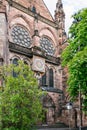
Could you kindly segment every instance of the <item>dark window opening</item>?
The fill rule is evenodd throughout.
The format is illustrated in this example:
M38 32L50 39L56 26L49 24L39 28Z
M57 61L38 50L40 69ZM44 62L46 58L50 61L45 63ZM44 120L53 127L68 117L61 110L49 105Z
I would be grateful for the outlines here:
M46 87L46 72L42 77L42 86Z
M54 83L53 70L51 69L49 69L49 87L54 87Z
M32 8L32 12L35 13L36 13L36 9L34 5Z
M14 60L13 58L13 63L14 65L18 65L18 59L16 57Z

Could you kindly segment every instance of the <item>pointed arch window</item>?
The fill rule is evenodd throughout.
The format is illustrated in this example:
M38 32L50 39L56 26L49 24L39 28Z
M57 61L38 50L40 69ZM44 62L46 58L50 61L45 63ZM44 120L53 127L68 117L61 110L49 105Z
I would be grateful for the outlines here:
M44 75L43 74L41 81L41 85L44 87L54 87L54 78L53 69L52 68L47 70L46 71Z
M16 58L14 58L12 62L14 65L18 65L18 59ZM17 77L18 74L13 70L13 77Z
M54 87L54 78L53 73L53 69L51 69L53 68L49 69L49 87Z

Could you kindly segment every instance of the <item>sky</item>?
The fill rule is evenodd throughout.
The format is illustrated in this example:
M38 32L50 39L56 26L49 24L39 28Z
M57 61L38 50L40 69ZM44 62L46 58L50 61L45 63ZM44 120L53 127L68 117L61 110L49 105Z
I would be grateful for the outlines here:
M72 19L71 16L79 10L83 8L87 8L87 0L62 0L64 10L65 14L65 29L68 34L68 32L69 28L72 23ZM45 3L53 17L54 17L54 12L56 8L56 4L58 0L44 0Z

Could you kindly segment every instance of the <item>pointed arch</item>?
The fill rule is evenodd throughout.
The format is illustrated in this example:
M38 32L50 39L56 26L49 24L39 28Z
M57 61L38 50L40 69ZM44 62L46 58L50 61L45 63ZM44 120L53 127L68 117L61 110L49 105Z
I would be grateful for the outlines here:
M26 64L30 66L31 66L31 62L30 59L26 58L23 58L23 60L25 63Z
M19 60L21 60L20 56L16 55L13 55L10 59L11 63L13 60L14 58L15 60L15 58Z
M44 27L42 28L41 28L39 32L40 36L40 37L44 36L44 35L48 37L53 41L55 47L56 45L56 44L58 41L58 39L52 29L48 27ZM46 33L46 29L48 32L49 33ZM53 37L53 38L52 39L52 37Z
M31 25L27 18L25 18L27 17L21 14L16 14L16 15L12 17L10 21L9 20L10 25L9 25L11 29L12 24L12 20L13 21L18 18L20 18L24 20L27 25L27 27L30 27L28 29L29 31L32 30ZM19 23L18 21L17 23Z
M52 98L52 97L47 94L43 99L43 107L50 108L48 107L53 107L54 109L55 105L55 104Z
M9 37L9 41L13 42L12 41L12 35L11 37L12 28L15 26L20 26L20 27L25 29L29 34L29 36L32 42L32 40L33 30L30 22L27 17L21 14L17 14L15 15L11 18L9 22L8 28L9 32L8 30Z

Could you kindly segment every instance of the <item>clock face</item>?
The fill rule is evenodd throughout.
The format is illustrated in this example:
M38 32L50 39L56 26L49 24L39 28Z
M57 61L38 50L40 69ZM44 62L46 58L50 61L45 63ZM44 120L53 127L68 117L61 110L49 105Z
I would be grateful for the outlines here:
M11 34L13 42L22 46L26 47L30 47L31 43L31 39L30 39L28 31L24 28L18 25L17 25L13 27L12 30Z
M53 55L55 51L55 50L52 43L51 42L48 38L44 37L40 39L40 46L44 51L45 49L45 52L49 55Z
M34 71L45 72L45 59L35 56L33 56L33 59L32 68Z
M35 61L36 67L37 69L42 70L44 69L44 64L42 60L40 59L36 59Z

